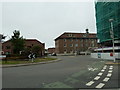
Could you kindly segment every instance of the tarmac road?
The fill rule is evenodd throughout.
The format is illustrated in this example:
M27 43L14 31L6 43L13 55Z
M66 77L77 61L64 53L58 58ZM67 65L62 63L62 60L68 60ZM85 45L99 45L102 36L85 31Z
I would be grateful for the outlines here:
M112 67L111 65L105 65L107 66L104 72L101 73L104 73L100 76L99 80L94 80L95 77L98 76L99 72L100 74L103 67L104 69L105 63L105 61L98 59L94 59L89 57L91 56L57 56L62 60L58 62L44 64L27 66L17 67L3 68L3 71L2 76L3 74L2 81L3 85L2 83L3 88L87 88L96 88L98 85L98 88L118 88L118 66L113 66L112 72L112 75L110 76L108 81L104 83L105 82L102 82L105 77L106 79L106 76L108 73L110 66ZM90 81L94 81L94 84L90 85L91 86L86 85L88 82L88 85ZM112 83L113 81L114 83L114 84ZM103 84L100 84L101 83Z

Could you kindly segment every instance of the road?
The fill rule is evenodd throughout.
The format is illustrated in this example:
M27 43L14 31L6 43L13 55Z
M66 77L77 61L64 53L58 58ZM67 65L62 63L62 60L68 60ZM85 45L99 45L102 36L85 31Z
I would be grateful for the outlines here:
M118 88L118 77L119 79L118 70L118 66L116 65L105 65L105 61L98 59L94 59L89 57L91 56L56 56L62 60L58 62L44 64L27 66L17 67L3 68L2 75L3 75L2 80L3 78L2 83L3 88L87 88L85 89L90 88ZM109 78L109 80L106 79L105 81L102 80L106 78ZM111 70L112 70L112 72L108 72ZM103 70L105 71L100 71ZM98 74L101 73L103 74ZM106 75L109 74L108 76ZM110 75L111 73L111 77Z

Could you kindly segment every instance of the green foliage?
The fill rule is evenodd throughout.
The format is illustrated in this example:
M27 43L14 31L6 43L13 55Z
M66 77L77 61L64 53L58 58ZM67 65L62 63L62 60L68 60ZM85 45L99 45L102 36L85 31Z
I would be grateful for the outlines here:
M42 51L41 47L39 46L33 46L32 48L32 52L36 54L37 55L39 55L39 52Z
M20 32L16 30L12 33L14 34L11 39L11 40L13 47L13 53L16 54L20 54L18 53L24 49L24 44L25 42L22 36L20 38Z

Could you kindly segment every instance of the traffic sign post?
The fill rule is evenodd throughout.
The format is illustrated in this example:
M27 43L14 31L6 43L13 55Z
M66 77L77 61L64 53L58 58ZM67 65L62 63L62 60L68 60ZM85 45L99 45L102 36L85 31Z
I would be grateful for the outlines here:
M35 57L35 54L32 53L28 55L29 59L33 60L32 61L32 63Z

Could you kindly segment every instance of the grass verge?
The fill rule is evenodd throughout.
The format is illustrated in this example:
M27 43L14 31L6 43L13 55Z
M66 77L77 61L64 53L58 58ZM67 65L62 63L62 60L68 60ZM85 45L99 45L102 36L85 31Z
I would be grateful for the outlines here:
M0 62L0 64L6 65L15 64L24 64L31 63L43 62L55 60L58 58L50 58L46 57L48 58L37 58L33 60L33 62L32 61L31 59L29 60L24 61L26 60L16 60L18 61L13 60L9 60Z

